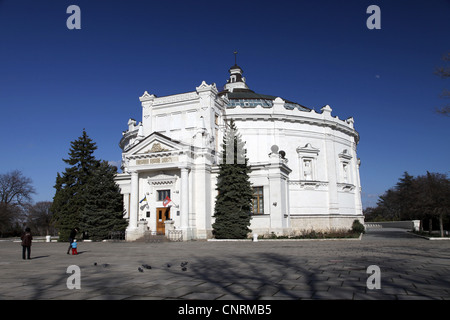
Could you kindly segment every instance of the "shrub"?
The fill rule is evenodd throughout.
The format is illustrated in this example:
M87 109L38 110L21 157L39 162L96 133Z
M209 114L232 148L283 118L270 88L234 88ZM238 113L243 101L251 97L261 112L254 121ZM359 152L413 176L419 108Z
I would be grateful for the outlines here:
M289 235L282 235L278 236L273 232L270 234L261 235L261 239L322 239L345 238L355 238L359 237L360 232L358 233L352 230L346 229L336 229L332 228L327 230L322 231L308 230L303 230L292 233Z
M360 234L361 233L365 233L365 228L363 224L361 224L359 220L354 220L352 226L352 232Z

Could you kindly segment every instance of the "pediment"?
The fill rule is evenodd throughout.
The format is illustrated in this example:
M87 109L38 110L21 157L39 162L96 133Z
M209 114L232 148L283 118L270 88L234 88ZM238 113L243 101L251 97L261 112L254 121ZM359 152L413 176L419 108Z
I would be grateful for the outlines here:
M171 151L169 148L169 146L159 143L161 142L155 141L151 144L151 146L149 145L147 149L145 148L144 148L138 152L139 154L144 153L151 153L160 152Z
M306 154L318 155L318 154L320 151L320 149L314 147L309 143L308 143L303 147L298 147L296 150L299 155Z
M127 151L126 156L129 158L135 156L149 156L156 155L177 153L181 152L185 149L185 145L181 142L177 141L158 133L153 133L144 139Z
M350 160L352 159L352 155L349 153L348 149L345 149L338 155L340 159Z
M164 172L159 172L149 177L148 176L147 181L149 185L156 185L171 184L175 184L178 178L179 177L173 174L167 174Z

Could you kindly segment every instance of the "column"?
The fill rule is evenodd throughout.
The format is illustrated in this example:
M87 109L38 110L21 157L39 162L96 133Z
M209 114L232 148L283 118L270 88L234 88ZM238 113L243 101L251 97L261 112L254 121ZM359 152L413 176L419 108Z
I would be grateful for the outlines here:
M326 160L327 170L328 186L329 214L338 214L339 212L338 192L337 185L338 180L337 179L338 171L336 168L336 161L336 154L334 146L334 137L332 134L332 129L327 128L326 140L325 144L326 148Z
M359 173L360 165L360 161L356 156L356 150L355 153L355 158L354 162L356 163L355 167L356 167L355 190L355 213L359 215L359 214L363 214L362 211L361 191L360 175Z
M183 168L181 168L181 201L180 206L181 224L181 228L186 230L189 226L189 169L186 167Z
M138 189L139 191L138 182L138 172L136 171L131 171L131 187L129 213L130 211L129 220L129 224L128 228L131 229L136 229L137 227L138 213Z
M337 155L335 151L335 138L333 126L331 127L326 127L324 132L325 134L325 152L326 160L328 184L328 202L329 214L339 214L339 208L338 193L337 184L338 180L337 176L339 172L336 167L337 166L336 159ZM330 106L328 104L321 109L324 120L330 120L335 122L334 118L331 115L332 110Z
M152 123L153 121L152 112L154 100L156 96L145 91L143 95L139 98L141 102L142 108L142 118L143 132L143 136L146 137L152 133L153 132Z
M290 170L284 165L278 153L272 153L270 156L270 165L268 168L269 190L269 208L264 208L270 212L270 231L278 235L282 235L287 225L287 220L284 216L288 210L286 206L287 200L287 191L285 183Z

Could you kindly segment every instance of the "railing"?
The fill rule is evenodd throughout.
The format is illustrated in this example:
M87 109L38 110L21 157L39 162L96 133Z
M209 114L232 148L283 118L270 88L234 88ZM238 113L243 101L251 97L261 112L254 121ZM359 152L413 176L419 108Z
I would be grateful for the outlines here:
M168 241L172 241L179 242L183 241L183 234L182 230L169 230L166 238L166 235L162 233L159 233L155 231L146 231L141 241L143 240L147 243L159 243ZM125 231L111 231L109 234L108 239L114 241L125 241Z
M410 220L408 221L390 221L370 222L365 222L365 227L368 228L372 229L379 228L398 228L410 230L418 230L419 226L419 220Z
M108 240L109 239L115 241L121 241L125 240L125 231L111 231L109 234Z
M377 223L366 223L364 224L366 228L367 229L371 229L382 228L382 225Z
M165 235L157 232L155 231L146 231L144 235L144 241L147 243L159 243L165 241L166 241Z
M168 240L171 241L183 241L183 231L181 230L169 230L168 233Z

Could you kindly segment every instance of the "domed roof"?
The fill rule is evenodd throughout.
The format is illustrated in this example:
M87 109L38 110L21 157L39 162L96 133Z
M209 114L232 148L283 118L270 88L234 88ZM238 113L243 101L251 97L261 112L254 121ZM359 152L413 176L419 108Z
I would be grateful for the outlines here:
M242 72L240 73L243 73L243 69L239 66L236 64L234 65L231 67L230 67L229 71L231 74L231 70L234 69L238 69Z
M221 96L226 94L229 100L228 108L233 108L239 105L244 108L251 108L259 105L265 108L270 108L273 106L273 102L278 96L269 95L256 93L247 86L245 79L242 75L243 69L236 64L229 69L230 77L225 85L223 90L218 94ZM311 109L295 102L284 99L285 103L285 109L298 109L302 111L311 111Z

